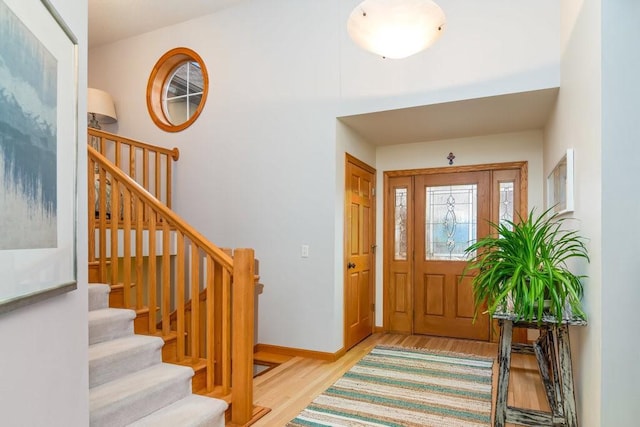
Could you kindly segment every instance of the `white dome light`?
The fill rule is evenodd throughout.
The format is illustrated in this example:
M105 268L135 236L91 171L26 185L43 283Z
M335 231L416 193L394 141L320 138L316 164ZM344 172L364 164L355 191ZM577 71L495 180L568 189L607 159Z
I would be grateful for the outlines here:
M347 24L348 33L355 43L366 50L387 58L404 58L424 50L435 42L443 32L446 20L444 13L440 7L431 0L364 0L351 12Z

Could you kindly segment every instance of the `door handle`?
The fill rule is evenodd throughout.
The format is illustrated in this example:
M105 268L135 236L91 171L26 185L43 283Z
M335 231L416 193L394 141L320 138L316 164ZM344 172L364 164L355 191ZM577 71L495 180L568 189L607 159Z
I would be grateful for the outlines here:
M356 267L356 264L352 262L349 262L347 266L348 269L351 269Z

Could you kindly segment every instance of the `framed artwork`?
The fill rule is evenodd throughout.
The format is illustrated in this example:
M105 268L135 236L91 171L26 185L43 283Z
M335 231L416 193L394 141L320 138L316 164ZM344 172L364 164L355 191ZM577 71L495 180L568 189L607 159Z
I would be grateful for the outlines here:
M77 272L76 255L77 115L77 39L48 0L0 0L0 231L0 314L75 289Z
M554 209L552 211L560 214L574 211L574 153L573 149L567 149L566 153L558 162L547 178L547 207Z

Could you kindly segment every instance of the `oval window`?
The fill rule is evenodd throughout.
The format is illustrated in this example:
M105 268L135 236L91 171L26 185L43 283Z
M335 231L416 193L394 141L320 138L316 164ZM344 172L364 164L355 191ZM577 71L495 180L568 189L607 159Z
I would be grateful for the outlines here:
M204 106L208 90L208 77L205 65L199 55L190 49L181 47L169 51L160 58L154 67L149 78L147 90L147 106L152 119L157 126L166 131L173 132L181 131L191 125L198 117Z

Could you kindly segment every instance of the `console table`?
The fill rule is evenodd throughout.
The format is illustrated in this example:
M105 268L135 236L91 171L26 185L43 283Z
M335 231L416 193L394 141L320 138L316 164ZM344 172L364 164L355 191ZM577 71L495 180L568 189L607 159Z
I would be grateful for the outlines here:
M494 426L503 427L506 423L510 423L528 426L557 426L578 427L575 403L570 344L569 340L568 327L573 325L586 326L586 321L579 319L571 319L558 323L556 318L551 316L543 318L540 324L536 321L531 322L517 321L513 315L497 313L493 317L499 321L501 328L499 344L497 397L494 418ZM512 407L507 405L507 400L511 358L511 352L534 354L537 360L551 412ZM540 336L533 344L524 344L512 343L512 333L514 327L519 327L540 330Z

